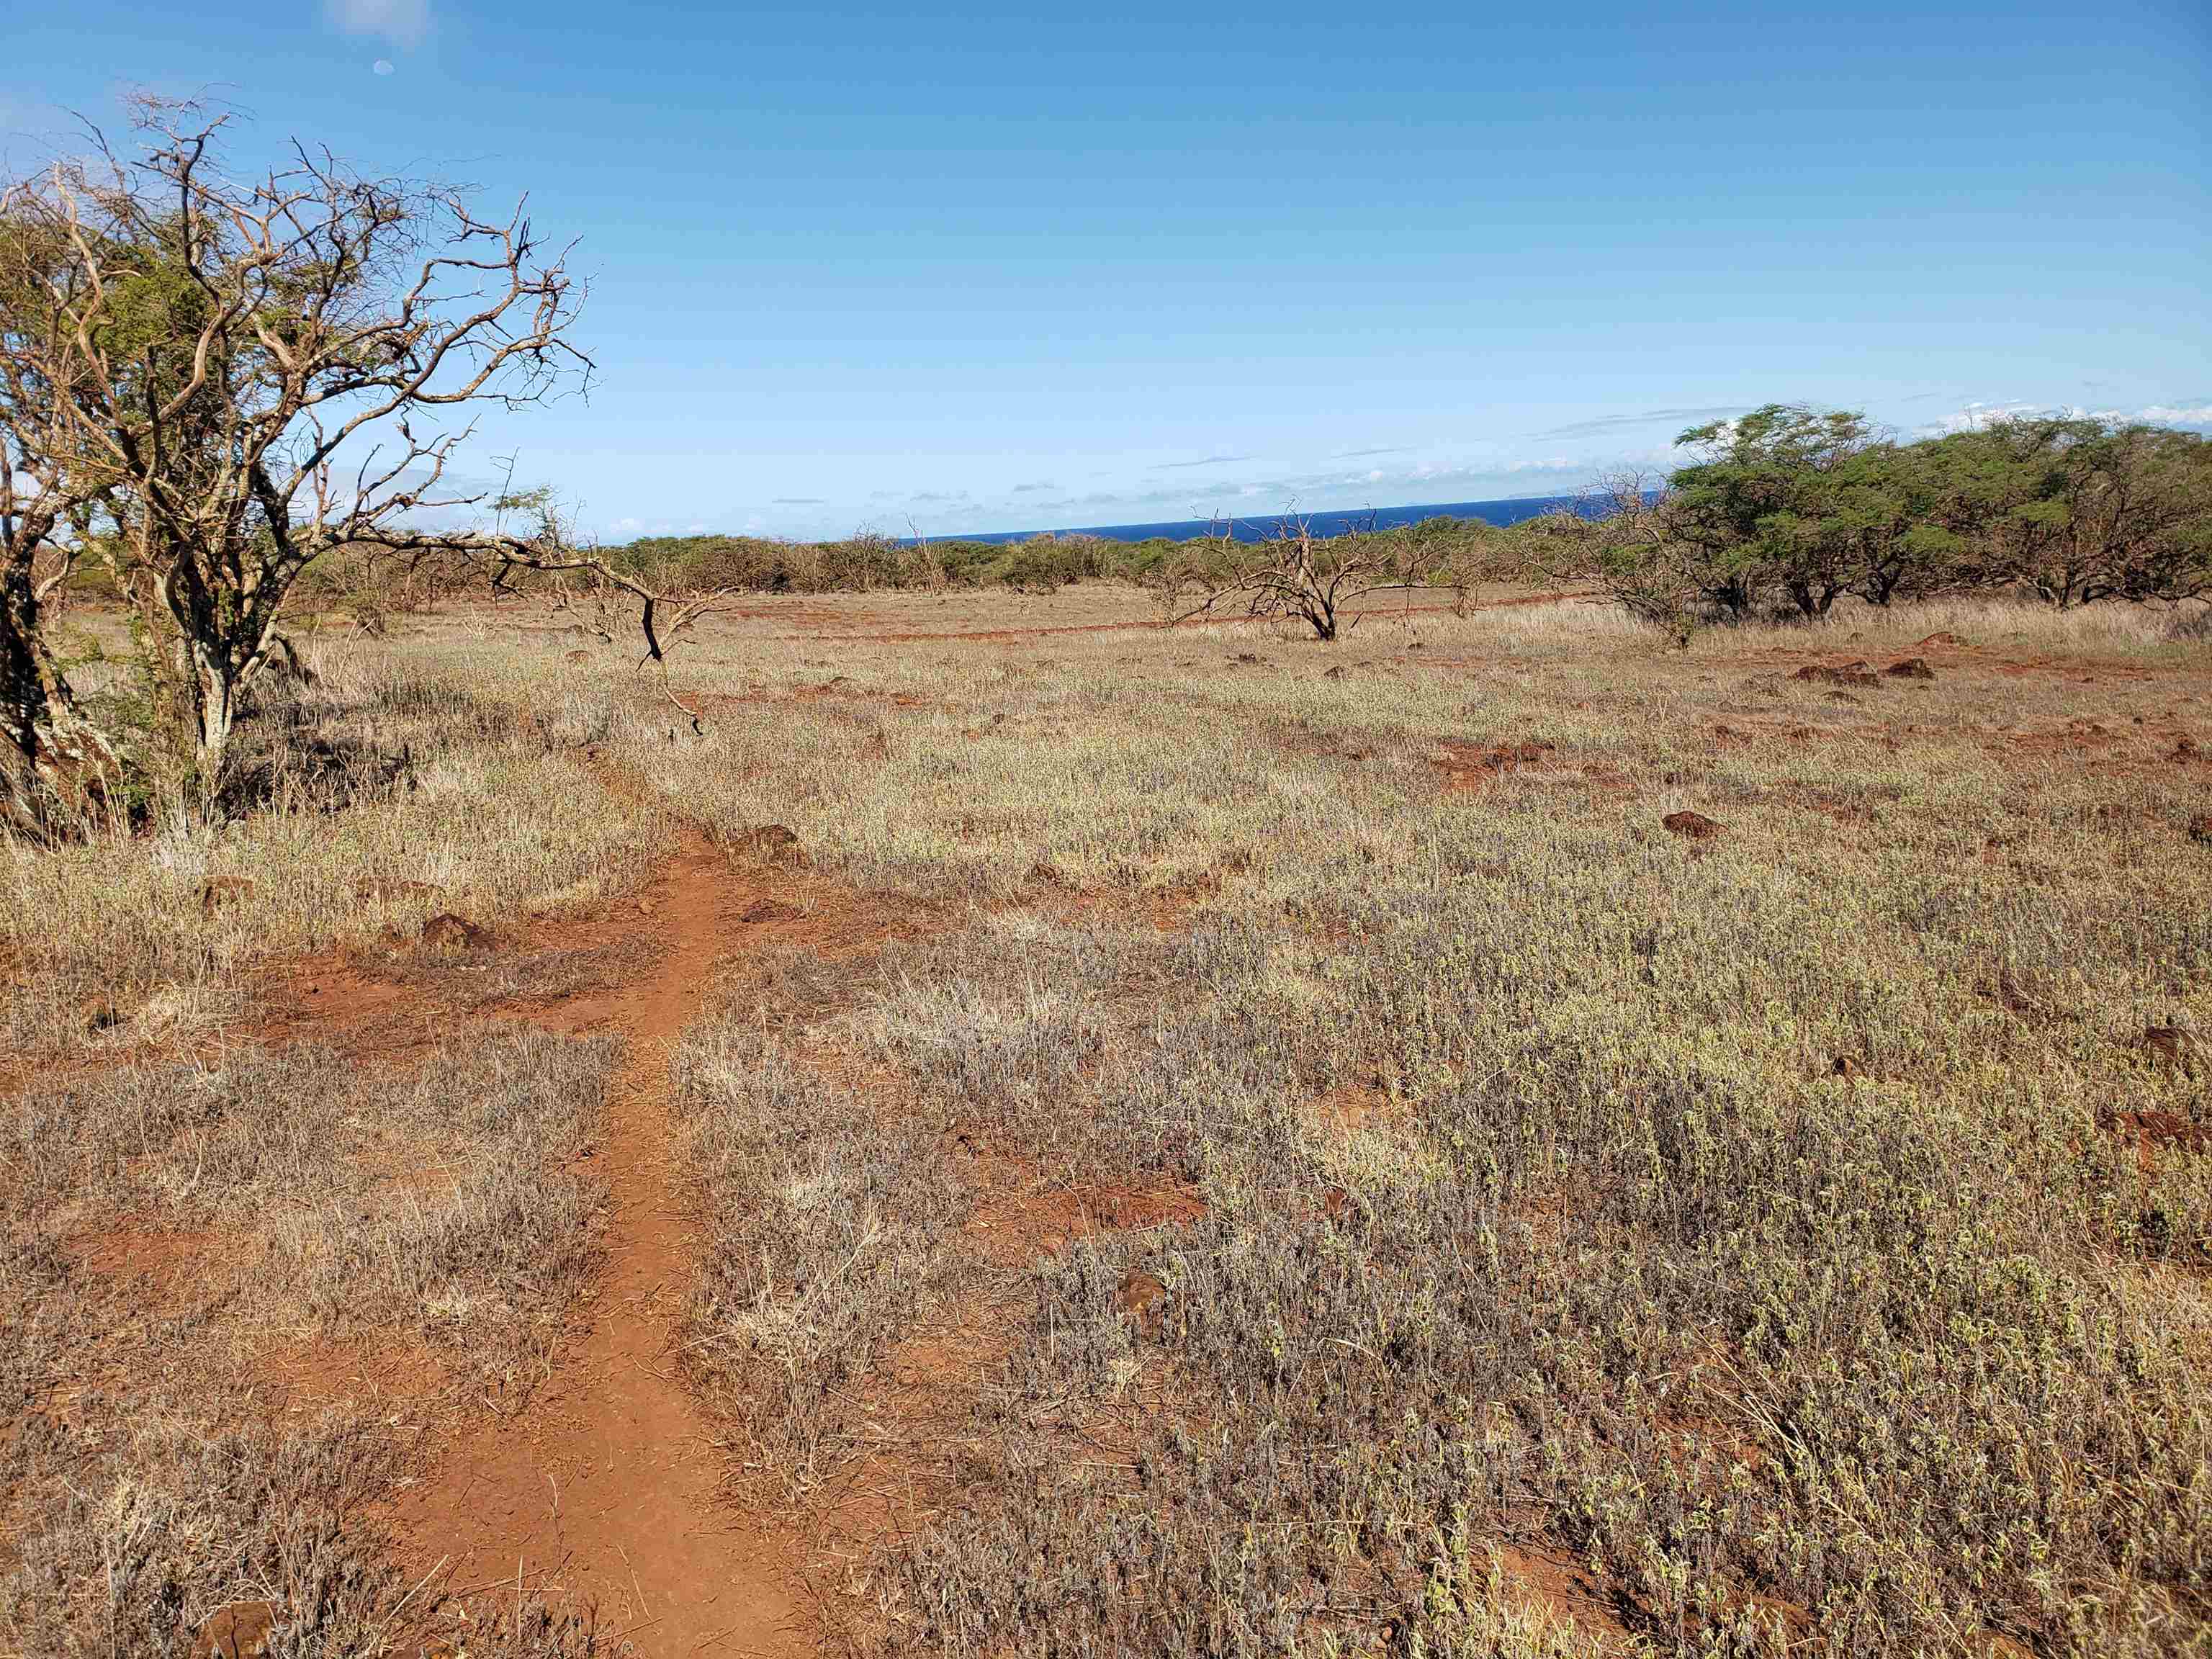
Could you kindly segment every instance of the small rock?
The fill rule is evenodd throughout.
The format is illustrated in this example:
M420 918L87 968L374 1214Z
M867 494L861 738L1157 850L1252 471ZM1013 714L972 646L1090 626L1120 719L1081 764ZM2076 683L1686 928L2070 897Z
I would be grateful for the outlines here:
M1145 1325L1166 1296L1165 1285L1156 1275L1140 1269L1132 1268L1124 1274L1115 1292L1115 1304L1119 1316Z
M1346 670L1342 665L1337 665L1324 671L1323 678L1332 680L1341 680L1346 677Z
M488 948L492 941L486 930L453 913L441 913L425 922L419 939L425 947L440 951L476 950Z
M1923 658L1911 657L1892 663L1881 672L1887 678L1928 681L1936 678L1935 672Z
M1675 836L1687 839L1701 841L1717 836L1724 826L1698 811L1685 810L1668 814L1662 820L1663 827Z
M275 1609L266 1601L247 1601L231 1604L215 1610L202 1625L189 1651L189 1659L260 1659L267 1651L275 1621Z
M564 654L564 661L571 665L580 665L587 664L591 659L591 653L580 648L570 650Z
M2212 815L2198 814L2191 818L2188 826L2188 832L2191 839L2201 843L2212 843Z
M2202 757L2202 751L2197 744L2191 738L2185 736L2178 740L2169 757L2174 763L2189 763Z

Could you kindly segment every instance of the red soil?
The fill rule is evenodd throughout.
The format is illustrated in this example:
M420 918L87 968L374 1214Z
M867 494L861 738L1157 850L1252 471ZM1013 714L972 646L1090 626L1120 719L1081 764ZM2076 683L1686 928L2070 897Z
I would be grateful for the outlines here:
M611 1194L599 1239L605 1259L575 1337L556 1358L550 1377L511 1415L486 1415L443 1447L390 1507L407 1566L455 1591L526 1583L533 1592L598 1607L602 1631L628 1637L642 1654L796 1652L811 1649L796 1596L798 1558L788 1528L740 1510L722 1496L726 1467L710 1419L681 1380L674 1346L701 1249L690 1237L669 1078L675 1046L718 971L769 942L809 945L829 954L872 945L900 928L900 918L791 870L738 864L690 830L655 882L598 916L529 927L529 948L596 949L611 958L613 986L581 995L504 1006L495 1012L564 1031L611 1030L625 1039L622 1062L609 1084L598 1170ZM373 960L340 956L298 965L276 978L264 1041L321 1040L368 1063L386 1062L451 1036L455 1017L430 987L394 981ZM361 1357L333 1351L276 1379L293 1398L330 1398L362 1391Z
M657 954L648 970L604 1000L605 1023L626 1036L623 1062L609 1085L601 1172L611 1194L591 1329L516 1418L483 1421L398 1501L393 1517L417 1572L441 1565L453 1586L525 1580L599 1607L603 1628L628 1634L645 1653L799 1651L787 1559L776 1541L717 1499L724 1466L708 1418L677 1373L672 1349L698 1252L687 1236L668 1081L673 1048L720 961L742 935L740 890L726 860L693 836L650 890ZM587 1012L570 1005L563 1025Z

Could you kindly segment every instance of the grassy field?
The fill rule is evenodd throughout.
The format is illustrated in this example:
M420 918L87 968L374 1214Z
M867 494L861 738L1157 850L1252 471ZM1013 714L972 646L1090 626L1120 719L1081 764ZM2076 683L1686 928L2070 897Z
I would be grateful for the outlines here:
M0 1653L183 1653L220 1607L266 1607L282 1653L689 1651L654 1620L652 1539L620 1540L639 1610L591 1632L553 1562L523 1561L488 1610L416 1549L391 1494L432 1492L455 1439L553 1390L623 1309L599 1294L631 1166L603 1157L617 997L683 927L711 945L665 1064L671 1200L687 1229L665 1373L712 1418L719 1509L802 1594L746 1650L962 1654L2204 1653L2212 1646L2212 659L2146 610L1930 606L1669 640L1583 598L1367 617L1334 647L1250 625L1159 630L1133 592L767 599L709 623L675 659L676 696L543 608L433 613L377 641L327 640L255 729L258 806L226 827L0 855L9 991L0 1294L11 1304ZM661 878L679 855L727 890L710 915ZM442 912L486 931L442 951L419 935Z

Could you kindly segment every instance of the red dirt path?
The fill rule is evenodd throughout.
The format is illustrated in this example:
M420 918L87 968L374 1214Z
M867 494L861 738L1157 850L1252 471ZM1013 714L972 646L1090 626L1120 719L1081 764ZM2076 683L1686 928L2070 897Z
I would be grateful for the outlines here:
M699 1249L688 1237L671 1100L670 1060L712 972L746 930L737 918L750 894L722 856L692 833L650 891L658 960L587 1008L626 1037L623 1061L609 1085L601 1171L611 1195L590 1331L517 1417L482 1421L396 1504L393 1519L418 1573L445 1563L445 1581L456 1589L526 1579L532 1589L598 1605L602 1631L628 1637L645 1655L763 1655L806 1651L789 1584L788 1541L756 1529L718 1493L725 1463L703 1411L678 1376L673 1349ZM572 1004L562 1024L586 1008Z

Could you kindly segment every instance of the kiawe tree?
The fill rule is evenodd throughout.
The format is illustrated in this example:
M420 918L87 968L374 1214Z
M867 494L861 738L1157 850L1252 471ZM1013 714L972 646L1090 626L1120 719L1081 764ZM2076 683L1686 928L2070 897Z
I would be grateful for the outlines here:
M1957 482L1940 510L1975 547L1975 578L1983 586L2013 585L2063 609L2106 599L2190 601L2212 596L2212 443L2193 434L2095 416L2056 415L2010 419L1944 439L1934 448L1946 473Z
M61 775L110 754L43 639L41 607L83 561L100 560L161 638L161 678L188 734L203 789L218 781L246 689L287 647L279 629L284 599L311 561L340 546L596 573L645 600L648 656L658 658L672 618L652 615L661 597L535 525L519 530L449 528L483 498L453 483L448 466L483 407L515 410L584 388L592 364L569 337L586 287L523 213L481 217L464 190L369 174L295 143L283 163L242 179L224 170L219 149L229 118L152 100L137 106L133 150L120 156L95 134L91 159L58 162L0 188L0 708L6 741L0 798L17 818L33 814Z

